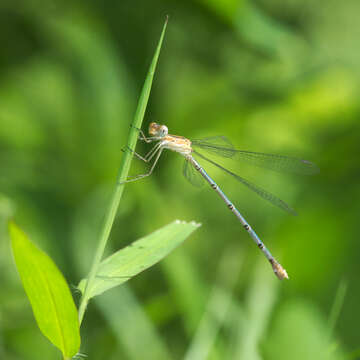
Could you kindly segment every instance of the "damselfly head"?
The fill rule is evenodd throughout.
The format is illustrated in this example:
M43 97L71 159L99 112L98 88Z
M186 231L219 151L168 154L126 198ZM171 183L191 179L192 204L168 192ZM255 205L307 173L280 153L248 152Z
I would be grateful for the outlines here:
M160 125L154 122L151 122L149 126L149 134L153 136L163 137L167 135L168 135L168 130L167 126L163 125Z

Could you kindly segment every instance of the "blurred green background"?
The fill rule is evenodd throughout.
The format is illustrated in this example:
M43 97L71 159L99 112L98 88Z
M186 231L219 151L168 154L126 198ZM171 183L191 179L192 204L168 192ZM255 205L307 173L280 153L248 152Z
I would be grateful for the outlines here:
M239 164L225 163L238 173L281 197L298 211L299 216L291 217L261 199L216 169L206 166L208 172L222 187L288 272L291 280L279 282L261 253L215 193L207 186L200 190L193 187L182 177L182 158L166 151L152 177L126 186L107 252L111 252L176 219L194 220L203 224L183 245L162 262L128 282L91 302L82 325L82 352L94 359L360 359L359 217L360 139L360 2L356 0L338 1L283 0L119 1L1 0L0 5L0 326L0 359L58 359L60 355L39 332L15 269L6 230L6 221L13 216L35 242L53 258L72 286L76 302L80 295L73 289L89 269L103 215L112 190L136 103L166 15L171 15L144 123L145 130L151 120L167 124L171 133L197 138L224 134L240 149L297 156L316 162L322 171L312 178L277 174ZM131 170L133 174L146 172L146 165L134 159ZM139 143L138 151L143 154L148 147Z

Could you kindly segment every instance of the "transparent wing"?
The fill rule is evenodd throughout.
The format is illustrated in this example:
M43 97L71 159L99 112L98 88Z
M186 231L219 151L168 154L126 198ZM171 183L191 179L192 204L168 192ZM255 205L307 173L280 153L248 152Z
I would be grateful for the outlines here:
M307 160L299 159L300 158L271 154L261 153L246 151L242 151L238 150L235 155L236 159L244 161L259 167L266 168L274 171L295 173L299 174L310 175L315 174L319 172L319 168L313 163Z
M183 170L183 174L188 181L193 185L197 187L201 187L204 183L204 180L200 173L196 170L188 160L186 160L184 161Z
M250 182L228 170L223 167L215 162L209 159L195 151L193 152L206 161L214 165L233 177L238 181L246 186L251 190L258 194L259 196L268 201L274 205L287 212L293 215L297 215L294 209L292 209L289 205L279 198L265 190Z
M243 161L256 166L280 172L285 172L308 175L314 174L319 172L319 168L312 162L294 157L290 157L281 155L269 154L238 150L234 149L230 142L226 145L224 144L228 142L227 138L220 136L222 137L207 138L203 140L198 140L192 141L192 145L196 148L203 150L208 153L216 154L220 156L231 158L241 161ZM218 140L223 139L222 143Z
M209 153L229 158L233 157L236 153L236 151L228 138L224 136L216 136L204 138L200 140L191 140L192 146L200 148Z

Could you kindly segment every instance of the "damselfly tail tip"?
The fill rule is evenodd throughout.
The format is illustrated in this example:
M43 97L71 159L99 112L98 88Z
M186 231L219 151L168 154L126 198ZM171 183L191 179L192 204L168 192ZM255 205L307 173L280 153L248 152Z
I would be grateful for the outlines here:
M281 280L285 279L289 279L289 277L286 270L281 266L281 264L276 261L272 261L271 264L274 272L277 277Z

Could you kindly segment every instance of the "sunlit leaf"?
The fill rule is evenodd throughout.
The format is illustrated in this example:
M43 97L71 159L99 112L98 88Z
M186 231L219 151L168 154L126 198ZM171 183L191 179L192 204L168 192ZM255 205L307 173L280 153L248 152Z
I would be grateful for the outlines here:
M62 274L48 255L34 245L20 228L12 222L9 222L9 229L14 257L23 285L32 307L35 318L39 327L42 332L54 345L60 349L65 358L70 358L76 354L80 346L80 337L77 311L68 286Z
M112 288L125 282L137 274L155 264L161 260L185 240L193 231L197 229L200 225L193 222L188 223L177 220L150 234L134 242L128 246L118 251L103 261L100 265L98 273L90 290L90 298L102 293L107 290ZM79 285L79 289L83 291L87 282L84 278Z

